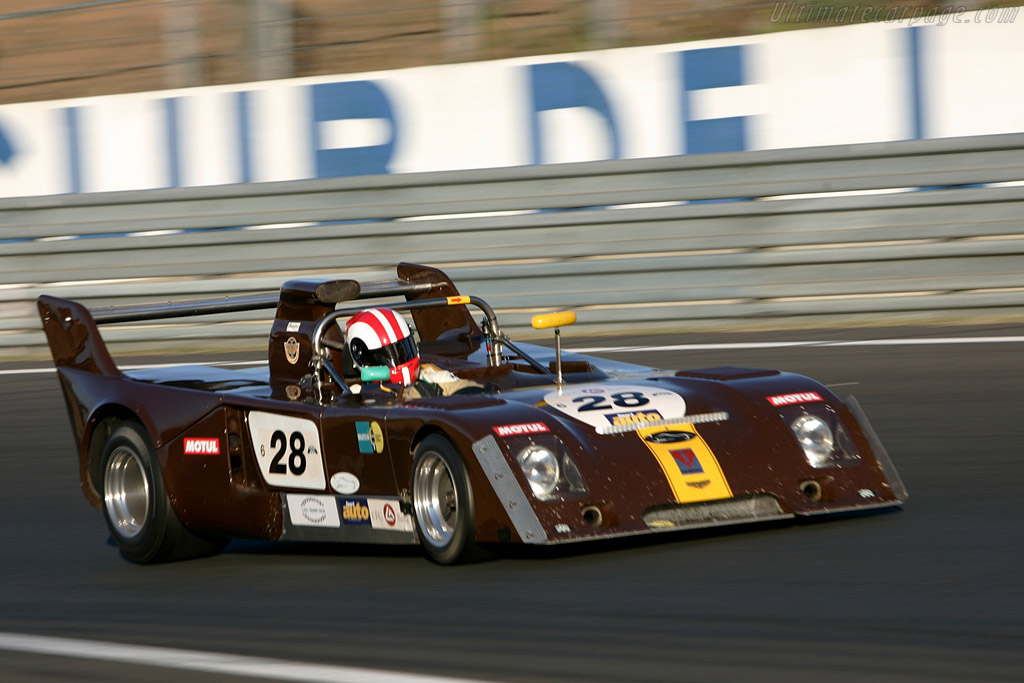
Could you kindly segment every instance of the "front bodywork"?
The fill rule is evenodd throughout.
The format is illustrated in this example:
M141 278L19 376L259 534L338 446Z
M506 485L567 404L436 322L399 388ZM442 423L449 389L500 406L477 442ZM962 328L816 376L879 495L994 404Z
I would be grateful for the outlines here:
M544 370L554 360L550 349L520 345L533 361L507 357L496 363L493 340L473 320L448 277L431 269L403 264L398 273L408 302L447 297L447 308L412 308L424 361L475 382L481 390L469 395L408 398L402 391L369 391L357 396L329 381L310 380L315 359L329 356L314 343L318 323L356 289L305 282L289 283L282 291L270 340L270 366L240 370L192 365L122 373L107 353L90 312L75 302L43 296L39 304L77 440L83 491L92 504L100 508L98 452L112 425L129 418L143 424L154 445L173 510L185 525L198 533L256 538L383 543L417 543L410 497L412 458L418 444L430 434L442 433L460 453L473 489L476 541L545 544L895 506L907 497L894 468L855 400L842 400L813 379L772 370L724 367L672 373L580 356L564 358L564 385ZM518 460L530 447L550 450L569 476L550 496L537 495ZM814 463L790 427L801 418L828 423L836 436L835 457Z

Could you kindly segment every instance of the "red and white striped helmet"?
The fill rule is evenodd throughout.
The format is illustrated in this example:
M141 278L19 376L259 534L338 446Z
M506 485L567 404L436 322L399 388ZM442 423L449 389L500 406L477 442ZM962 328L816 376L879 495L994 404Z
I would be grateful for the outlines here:
M383 366L389 367L391 371L390 381L407 385L416 380L419 368L419 357L416 343L404 318L393 310L386 308L371 308L360 312L350 318L346 325L346 339L353 363L357 369L362 367Z

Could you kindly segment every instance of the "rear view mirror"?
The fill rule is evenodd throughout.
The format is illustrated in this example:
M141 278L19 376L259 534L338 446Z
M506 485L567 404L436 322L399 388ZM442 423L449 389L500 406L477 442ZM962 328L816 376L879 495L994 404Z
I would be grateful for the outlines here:
M541 329L557 328L576 323L576 314L572 311L563 311L551 313L534 315L531 319L532 328Z
M531 319L532 326L536 329L544 329L555 328L556 355L556 384L560 386L563 384L561 355L560 330L560 326L571 325L576 322L576 314L572 311L564 311L552 313L535 315Z

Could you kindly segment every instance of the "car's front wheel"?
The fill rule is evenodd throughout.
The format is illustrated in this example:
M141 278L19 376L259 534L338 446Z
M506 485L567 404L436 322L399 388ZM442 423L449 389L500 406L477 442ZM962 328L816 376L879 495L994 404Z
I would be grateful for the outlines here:
M225 541L202 538L184 527L172 509L163 483L155 453L143 428L135 422L124 421L114 429L107 440L102 454L102 475L103 511L108 528L126 558L139 563L154 563L213 554L224 548Z
M462 460L452 444L441 435L430 435L422 441L415 452L412 479L412 497L418 537L430 557L438 563L448 565L473 559L477 552L474 536L474 505L472 488Z

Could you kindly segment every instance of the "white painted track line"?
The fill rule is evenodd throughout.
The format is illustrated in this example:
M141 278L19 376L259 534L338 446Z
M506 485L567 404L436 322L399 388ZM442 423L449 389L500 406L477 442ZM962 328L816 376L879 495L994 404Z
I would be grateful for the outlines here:
M0 632L0 649L26 653L118 662L135 665L250 677L275 680L341 683L483 683L467 679L341 666L314 664L266 658L168 648L120 644L98 641Z
M904 339L845 340L835 340L777 341L729 343L689 344L646 346L641 345L575 348L570 351L580 353L608 353L662 351L723 350L807 347L891 346L916 345L941 345L1015 343L1024 343L1024 336L992 336L986 337L908 338Z

